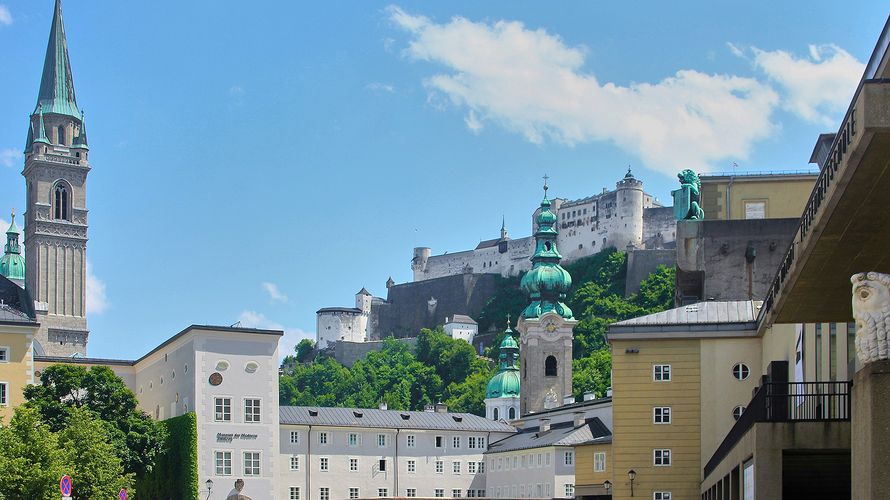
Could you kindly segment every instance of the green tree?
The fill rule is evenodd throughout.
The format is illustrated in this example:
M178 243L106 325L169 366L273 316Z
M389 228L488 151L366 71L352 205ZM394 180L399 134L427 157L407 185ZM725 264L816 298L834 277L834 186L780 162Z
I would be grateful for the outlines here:
M70 473L65 466L62 454L58 447L57 437L41 419L39 413L34 409L22 406L17 408L9 424L0 429L0 498L21 499L49 499L58 498L58 481L63 474Z
M308 339L302 339L295 348L296 358L297 361L303 363L309 361L314 349L315 344L312 340Z
M638 304L649 312L656 312L668 309L674 306L676 275L676 268L672 266L668 267L662 265L641 282L640 290L636 298Z
M75 406L69 409L68 426L58 434L58 444L62 449L63 461L70 472L74 485L72 496L74 500L84 500L106 498L115 498L122 487L132 491L135 476L131 473L125 473L120 459L112 442L113 438L105 424L96 413L84 407Z
M607 390L611 385L610 375L611 371L612 363L610 350L606 347L593 352L589 356L579 359L573 360L573 395L577 398L582 397L584 393L591 392L595 393L600 397L605 396Z
M138 409L135 395L109 367L95 366L88 370L83 367L62 364L47 367L41 375L40 384L26 386L23 392L29 407L35 408L52 431L59 432L70 426L71 408L86 408L93 412L105 425L113 446L123 465L125 472L140 475L150 471L154 461L161 450L164 438L163 428L144 412Z

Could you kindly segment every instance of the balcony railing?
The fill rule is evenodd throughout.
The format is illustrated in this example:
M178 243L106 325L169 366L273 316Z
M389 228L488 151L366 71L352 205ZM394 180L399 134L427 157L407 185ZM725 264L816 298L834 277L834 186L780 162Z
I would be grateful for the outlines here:
M804 382L802 383L767 383L760 387L742 414L704 468L704 476L707 477L720 463L756 422L799 422L844 421L850 420L850 382Z

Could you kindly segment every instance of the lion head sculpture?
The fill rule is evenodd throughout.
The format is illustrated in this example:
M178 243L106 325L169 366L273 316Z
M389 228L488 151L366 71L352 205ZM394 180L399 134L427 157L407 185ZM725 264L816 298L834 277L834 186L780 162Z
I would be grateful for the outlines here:
M890 302L890 275L874 272L856 274L850 278L853 286L852 293L852 307L856 328L855 345L858 358L862 364L884 359L890 359Z
M681 184L690 184L696 187L696 189L700 189L701 185L699 177L697 173L690 169L685 169L678 174L678 178Z

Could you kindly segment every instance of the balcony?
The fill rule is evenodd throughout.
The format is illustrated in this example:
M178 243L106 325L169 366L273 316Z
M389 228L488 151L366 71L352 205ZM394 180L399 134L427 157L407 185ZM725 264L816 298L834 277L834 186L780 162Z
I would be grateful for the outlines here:
M802 383L767 383L759 387L746 409L724 439L704 468L704 477L707 479L756 423L834 422L850 421L850 382L804 382Z

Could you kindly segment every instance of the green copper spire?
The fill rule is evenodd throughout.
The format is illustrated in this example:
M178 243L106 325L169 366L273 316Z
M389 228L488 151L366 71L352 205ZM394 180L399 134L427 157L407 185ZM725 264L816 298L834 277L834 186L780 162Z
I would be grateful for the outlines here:
M555 226L558 217L550 211L551 203L547 196L548 187L546 183L547 177L545 175L544 195L536 221L538 228L535 234L536 242L536 250L531 259L534 267L522 278L520 286L529 296L531 302L521 315L525 318L537 318L548 312L555 312L565 319L573 319L573 314L570 308L563 302L572 282L571 277L567 271L559 265L561 257L556 245L557 233Z
M42 111L70 116L76 119L80 119L81 115L77 108L73 80L61 10L61 0L56 0L53 18L44 65L38 97L38 105Z
M38 137L33 141L47 144L51 144L47 137L45 129L43 111L41 107L38 111L39 112L39 116Z
M87 134L85 126L85 113L81 110L81 122L80 126L79 133L73 140L73 147L77 147L85 149L89 149L87 141Z
M519 370L516 364L519 356L519 347L514 338L508 321L508 325L505 331L505 335L499 350L499 367L498 371L488 383L486 391L486 398L518 397L520 393L520 383Z
M15 223L15 211L11 212L12 221L6 233L7 237L7 241L4 247L4 254L0 259L0 274L12 280L25 280L25 261L21 253L21 248L19 242L19 237L20 233Z

